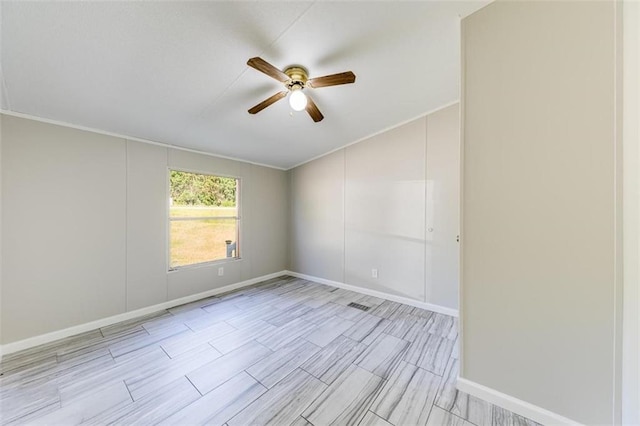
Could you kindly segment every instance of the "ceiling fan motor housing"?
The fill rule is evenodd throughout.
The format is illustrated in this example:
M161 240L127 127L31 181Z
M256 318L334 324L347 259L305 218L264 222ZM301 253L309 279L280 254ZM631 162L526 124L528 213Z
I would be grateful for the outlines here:
M284 85L290 90L295 90L304 88L308 79L308 73L306 69L300 66L290 66L283 71L290 78Z

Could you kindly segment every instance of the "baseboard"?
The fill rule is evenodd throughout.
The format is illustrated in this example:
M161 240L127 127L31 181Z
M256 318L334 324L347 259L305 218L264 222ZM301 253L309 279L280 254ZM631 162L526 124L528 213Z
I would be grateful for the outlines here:
M251 285L287 274L287 271L280 271L275 273L269 274L210 290L176 299L159 304L135 310L56 331L14 342L0 346L0 361L4 355L20 351L68 337L93 330L138 317L178 306L187 303Z
M479 384L464 378L457 378L457 388L461 391L469 394L525 417L547 426L578 426L582 424L575 421L555 413L493 389Z
M4 355L13 353L93 330L138 317L191 302L218 294L230 291L284 275L290 275L295 277L352 291L363 294L382 298L452 316L458 317L458 310L437 305L426 303L403 297L351 285L291 271L286 270L258 277L200 293L183 297L151 306L93 321L64 329L25 339L0 346L0 361Z
M344 283L313 276L290 271L285 271L286 274L299 278L348 290L367 295L378 297L427 310L451 316L458 317L458 310L433 304L418 301L408 298L378 291L364 288Z

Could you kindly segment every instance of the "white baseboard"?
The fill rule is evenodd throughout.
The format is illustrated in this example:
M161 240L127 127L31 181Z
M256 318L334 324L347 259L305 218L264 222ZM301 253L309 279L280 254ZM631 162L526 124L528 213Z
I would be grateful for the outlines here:
M452 316L458 317L458 310L422 302L407 298L325 279L322 278L285 270L229 285L147 307L78 325L3 345L0 345L0 361L4 355L13 353L100 328L131 319L201 299L247 286L284 275L288 275L364 294L382 298Z
M10 343L0 346L0 360L5 355L48 343L82 333L90 331L124 321L181 305L187 303L251 285L270 279L288 274L287 270L278 272L262 276L195 294L176 299L159 304L131 311L56 331Z
M461 391L469 394L525 417L547 426L578 426L582 424L575 421L550 411L503 393L464 378L457 378L457 388Z
M451 316L458 317L458 310L442 306L419 301L374 290L364 288L344 283L290 271L285 271L286 274L299 278L348 290L363 294L386 299L408 305Z

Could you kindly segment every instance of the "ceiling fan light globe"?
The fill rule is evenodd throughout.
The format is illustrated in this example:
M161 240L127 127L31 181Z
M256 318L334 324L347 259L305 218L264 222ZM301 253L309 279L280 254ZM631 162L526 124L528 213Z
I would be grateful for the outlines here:
M289 100L290 105L293 110L297 111L301 111L305 109L307 104L307 98L305 94L300 90L294 90L291 94Z

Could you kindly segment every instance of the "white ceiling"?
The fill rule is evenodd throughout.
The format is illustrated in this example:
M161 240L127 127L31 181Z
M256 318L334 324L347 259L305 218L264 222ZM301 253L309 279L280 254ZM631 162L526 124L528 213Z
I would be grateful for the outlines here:
M459 19L489 2L481 1L402 2L266 2L52 2L2 1L1 33L2 109L283 168L288 168L449 103L459 98ZM351 70L358 76L355 84L308 90L326 119L315 124L305 112L293 113L285 99L252 116L246 110L283 88L280 83L246 66L247 59L258 55L278 67L301 63L313 77Z

